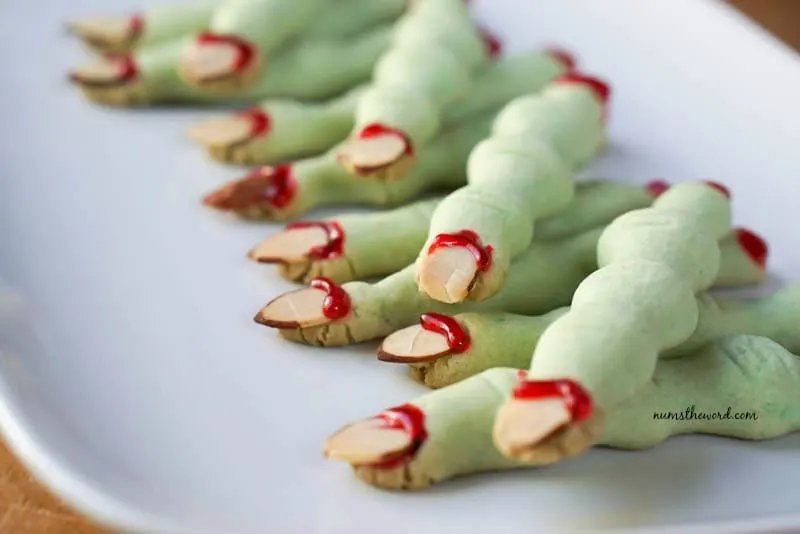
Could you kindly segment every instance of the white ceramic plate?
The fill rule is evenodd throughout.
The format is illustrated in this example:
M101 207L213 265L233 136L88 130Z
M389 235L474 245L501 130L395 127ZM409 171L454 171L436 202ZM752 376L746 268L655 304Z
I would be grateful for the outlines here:
M266 300L291 287L270 270L246 262L243 253L273 228L226 221L201 208L198 197L237 172L207 162L183 134L186 124L209 112L123 112L94 108L65 84L64 73L81 55L63 34L61 24L75 14L134 9L133 0L5 0L0 23L4 140L0 145L0 272L4 285L0 309L0 428L23 461L57 493L94 518L131 530L242 533L348 534L365 532L408 533L552 532L587 527L679 527L725 521L708 527L708 532L800 525L796 484L800 477L800 435L760 444L709 438L680 438L647 453L596 452L558 467L465 479L418 494L387 494L360 484L345 465L323 461L320 448L326 436L341 425L420 394L401 369L376 362L368 349L321 351L281 342L274 333L253 324L251 317ZM585 69L614 81L613 150L594 167L598 174L638 182L661 176L676 181L711 177L731 186L738 221L768 236L772 245L771 265L777 279L796 278L800 272L797 213L800 190L800 63L792 52L723 5L701 0L528 2L521 0L477 1L480 16L516 50L558 42L576 50Z

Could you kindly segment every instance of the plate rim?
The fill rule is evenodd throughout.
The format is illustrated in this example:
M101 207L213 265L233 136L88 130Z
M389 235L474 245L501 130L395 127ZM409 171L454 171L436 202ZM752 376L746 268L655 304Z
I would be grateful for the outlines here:
M15 459L58 499L63 501L91 521L110 528L141 532L181 532L181 528L171 524L164 518L156 518L121 502L90 477L80 474L57 454L57 450L50 446L48 441L40 438L21 405L19 395L15 392L6 370L0 365L0 436ZM617 531L630 533L667 534L677 533L715 534L721 531L733 534L750 532L783 531L800 528L800 513L786 515L770 516L732 521L709 521L678 524L670 526L624 528ZM738 26L737 31L745 38L761 41L763 47L770 47L775 54L796 53L787 45L724 0L707 0L697 4L718 11L721 25Z

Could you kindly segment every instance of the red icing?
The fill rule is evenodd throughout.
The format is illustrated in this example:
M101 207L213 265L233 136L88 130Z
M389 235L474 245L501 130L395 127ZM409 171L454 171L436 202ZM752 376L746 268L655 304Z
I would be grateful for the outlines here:
M452 317L435 313L425 313L420 318L420 324L424 330L433 332L446 336L449 349L454 352L459 353L465 352L470 348L471 340L469 336L457 321Z
M573 421L583 421L591 415L593 409L593 405L590 395L577 382L567 379L543 381L526 380L522 379L515 388L512 394L514 399L523 400L554 399L561 399L565 404L571 415Z
M237 52L233 67L233 72L240 72L249 66L255 56L255 47L251 43L232 35L221 35L205 32L198 35L196 41L198 45L215 44L226 44L234 46Z
M130 81L138 76L138 68L131 55L126 55L124 56L120 56L114 57L113 61L118 71L118 77L119 81Z
M400 456L370 465L373 467L383 469L391 469L403 464L413 459L419 449L427 439L428 435L425 425L425 415L421 409L411 404L405 404L384 411L374 418L383 420L386 428L402 430L408 434L412 441L412 445Z
M249 120L251 124L250 129L250 137L255 137L267 134L271 128L271 121L269 115L262 109L258 107L254 107L237 113L238 116Z
M372 123L362 128L358 135L358 139L367 139L384 135L395 135L403 139L406 147L404 153L409 156L414 154L413 146L409 138L403 131L378 123Z
M721 193L725 196L730 199L731 195L729 189L725 186L717 182L711 181L704 182L709 186L715 189Z
M573 71L576 67L577 62L573 54L565 50L558 48L550 48L546 50L546 53L564 65L567 71Z
M667 191L672 186L669 182L662 180L654 180L647 183L645 187L648 193L654 197L657 198Z
M737 228L735 231L739 244L756 264L763 269L766 265L769 250L767 244L763 238L749 230L744 228Z
M435 237L432 243L429 247L427 253L431 254L440 248L459 247L465 248L471 252L475 258L479 271L485 272L492 266L492 257L493 247L481 245L479 236L473 231L469 230L462 230L454 234L440 234Z
M323 303L323 313L325 317L334 320L341 319L349 314L351 307L351 302L348 293L340 286L328 278L319 277L311 280L310 287L324 291L327 295Z
M326 233L327 239L326 244L313 247L308 251L308 256L313 258L326 260L335 258L343 255L345 235L344 230L338 222L333 221L331 222L299 222L291 223L285 227L289 230L316 227L321 229Z
M484 41L488 53L491 58L495 58L499 57L502 53L502 42L492 33L488 30L484 28L478 28L479 31Z
M293 174L291 165L282 165L274 167L266 166L257 168L243 178L229 184L206 196L203 201L206 205L223 210L241 210L260 205L265 202L277 209L285 208L293 201L298 186Z
M297 183L293 176L291 165L281 165L273 167L262 167L256 170L255 172L269 178L269 182L264 189L260 196L275 208L283 208L289 205L293 199L297 188Z
M137 14L130 17L129 22L129 30L131 38L135 39L139 37L144 30L145 25L145 21L143 15Z
M606 105L611 95L611 89L609 85L601 79L583 74L573 71L560 76L556 81L556 83L572 84L581 84L585 85L594 92L595 95L602 104Z

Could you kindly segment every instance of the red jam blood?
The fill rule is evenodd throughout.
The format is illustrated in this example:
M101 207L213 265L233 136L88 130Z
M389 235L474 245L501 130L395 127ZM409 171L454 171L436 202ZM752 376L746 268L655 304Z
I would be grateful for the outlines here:
M264 166L256 169L243 178L221 188L205 197L203 201L206 205L222 210L237 211L261 205L266 202L272 207L278 209L284 208L290 204L296 195L297 183L294 177L291 165L281 165L276 167Z
M711 187L715 189L721 193L728 198L731 198L731 195L729 189L723 185L717 182L711 181L707 181L706 184Z
M756 264L762 269L766 267L769 249L767 243L758 235L744 228L737 228L735 231L739 244Z
M206 32L200 34L197 38L197 44L201 45L212 44L226 44L234 46L237 52L233 67L233 72L240 72L249 66L253 60L255 55L255 49L253 45L235 36L229 35L220 35Z
M129 28L130 38L133 40L137 39L142 33L144 30L145 23L144 19L142 15L137 14L130 17L129 22Z
M458 322L452 317L435 313L425 313L420 318L420 324L424 330L437 333L446 337L449 349L454 352L459 353L467 351L471 344L471 339Z
M389 469L397 467L413 459L417 452L427 439L428 435L425 425L425 416L421 409L411 404L406 404L392 408L381 413L375 418L383 420L386 428L396 429L406 431L413 443L399 457L395 457L371 465L371 467L382 469Z
M576 67L576 61L574 56L569 52L562 49L556 48L550 48L546 50L547 54L558 61L563 64L568 71L573 71Z
M609 100L611 92L610 86L605 82L598 78L586 75L576 72L571 72L563 75L557 79L557 83L583 84L589 87L595 94L600 101L605 104Z
M320 228L325 232L327 239L326 244L312 247L308 252L308 256L315 259L328 260L342 256L344 251L345 232L338 222L333 221L331 222L300 222L292 223L286 226L286 230L291 230L309 228Z
M567 379L543 381L521 380L515 388L512 394L514 399L523 400L554 399L562 399L569 411L573 421L582 421L588 418L592 413L593 405L591 397L577 382Z
M265 111L257 107L256 107L240 112L237 115L250 121L250 137L256 137L268 133L271 128L271 123L269 115Z
M654 180L648 183L647 183L645 187L648 193L655 198L657 198L667 191L671 186L669 182L662 180Z
M461 247L465 248L470 251L475 258L479 271L485 272L491 267L493 247L481 245L479 236L474 231L468 230L462 230L454 234L440 234L435 237L432 243L429 247L427 253L431 254L440 248Z
M297 183L293 176L291 165L281 165L273 167L262 167L255 171L263 178L267 178L268 182L258 195L258 200L265 200L271 205L276 208L284 208L290 204L294 197L297 187Z
M131 56L120 56L113 59L113 60L118 70L118 80L121 82L126 82L132 80L138 76L138 69L135 62Z
M332 320L336 320L346 317L350 311L351 307L350 298L346 291L340 286L328 278L319 277L311 281L310 287L324 291L326 293L326 297L323 303L323 312L324 316Z
M502 44L500 40L493 34L487 30L483 28L479 28L479 31L484 41L488 53L490 58L495 58L499 57L502 53Z
M573 71L563 75L556 80L556 83L573 84L583 84L593 91L595 95L602 105L602 120L606 121L608 112L607 108L611 92L610 86L605 82L598 78L585 75Z
M358 139L368 139L385 135L395 135L402 138L405 144L405 149L404 154L411 157L414 153L412 143L406 134L400 130L377 123L367 125L363 128L358 135Z

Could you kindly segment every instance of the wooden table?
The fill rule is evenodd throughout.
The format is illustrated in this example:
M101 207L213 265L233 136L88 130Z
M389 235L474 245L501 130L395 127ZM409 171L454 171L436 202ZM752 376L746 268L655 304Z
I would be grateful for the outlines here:
M54 498L23 469L5 446L0 441L0 532L11 534L99 534L110 532L93 524L75 514ZM800 50L800 0L730 0L730 3L749 15L767 29L774 33L795 48Z
M48 493L16 460L0 440L0 532L10 534L94 534L108 531L95 526L86 520L76 515Z

